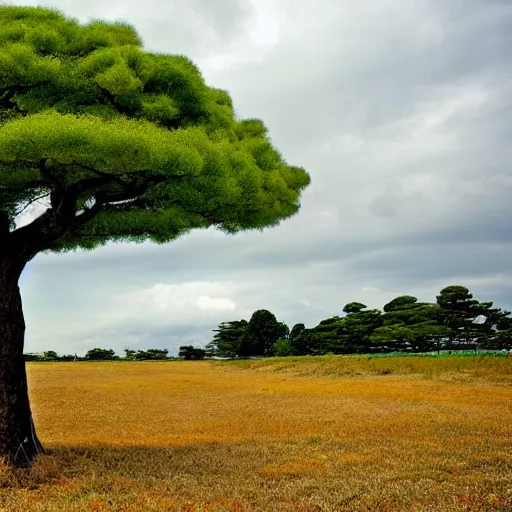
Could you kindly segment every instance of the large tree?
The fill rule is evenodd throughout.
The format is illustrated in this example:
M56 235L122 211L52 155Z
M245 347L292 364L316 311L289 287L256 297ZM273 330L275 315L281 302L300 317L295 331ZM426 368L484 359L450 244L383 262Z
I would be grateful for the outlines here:
M0 427L0 455L13 464L30 463L42 449L35 433L28 398L23 349L25 327L18 282L25 265L40 252L92 249L111 241L140 241L168 242L191 230L214 225L229 233L272 226L298 212L301 192L309 183L309 175L301 168L288 165L272 145L261 120L237 120L229 93L207 86L197 67L186 57L145 52L137 32L127 24L96 21L83 25L59 12L42 8L0 6ZM22 227L18 222L20 213L28 206L39 201L46 207L38 217Z
M438 304L418 302L416 297L407 295L397 297L384 306L383 323L383 328L374 333L373 342L389 349L411 350L416 352L432 350L439 346L441 338L449 334L449 329L440 324L442 317L442 310Z
M437 304L442 308L441 319L442 323L450 329L448 339L447 348L455 348L462 343L467 342L471 334L474 321L480 314L480 310L478 306L478 301L473 298L473 296L466 287L457 285L453 285L443 288L437 298Z
M247 331L248 322L243 319L238 321L222 322L217 329L213 330L216 332L212 341L206 345L207 354L211 356L216 356L234 358L238 355L242 339Z
M304 339L299 339L299 341L308 345L312 353L323 354L332 352L337 353L346 353L352 351L343 345L342 347L341 336L344 323L344 319L337 316L332 317L321 320L317 326L309 330L309 335ZM292 342L295 343L295 338Z
M240 341L238 355L242 357L265 356L272 356L273 346L279 338L288 338L289 334L289 329L287 325L277 320L274 314L267 310L258 310L253 313L247 325L247 329Z
M382 325L381 312L375 309L368 310L366 305L358 302L352 302L345 305L343 309L344 317L336 316L322 320L317 326L310 330L314 343L312 349L315 353L326 353L345 354L367 352L372 348L370 337L374 330Z
M313 337L310 330L305 328L305 326L302 322L298 324L295 324L290 332L289 341L292 348L292 355L308 355L313 354L317 351L318 347L316 347L315 342L316 341Z
M498 309L492 308L493 302L481 303L473 298L473 294L464 286L453 285L443 288L437 298L437 303L442 309L441 320L444 325L450 329L450 334L448 338L448 348L457 348L457 346L475 346L482 339L492 335L492 327L499 322L499 318L508 316L509 312L502 312Z
M372 349L372 345L370 337L374 330L382 326L382 314L380 310L374 309L368 310L366 305L356 302L346 304L343 310L347 315L343 318L343 323L341 331L340 342L341 352L348 352L367 353Z

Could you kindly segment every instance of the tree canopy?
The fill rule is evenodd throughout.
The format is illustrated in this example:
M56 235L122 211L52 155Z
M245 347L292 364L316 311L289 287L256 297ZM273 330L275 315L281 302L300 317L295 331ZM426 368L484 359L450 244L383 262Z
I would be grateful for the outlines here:
M192 229L215 225L229 233L274 225L299 211L300 192L309 184L309 175L301 168L288 165L271 143L264 123L258 119L238 120L228 92L207 86L198 68L187 57L146 52L135 29L127 24L96 21L83 25L57 11L43 8L0 6L0 236L6 236L9 229L12 243L32 240L33 252L43 250L62 251L79 247L89 249L113 240L167 242ZM47 199L48 211L30 225L14 230L16 217L23 208L39 199Z
M208 346L210 355L218 355L226 357L242 357L279 355L352 354L386 352L427 352L436 350L495 349L512 349L512 319L510 312L494 307L492 302L479 302L464 286L449 286L442 289L435 303L419 302L417 298L409 295L398 296L383 306L383 311L368 308L360 302L350 302L343 307L344 316L338 315L321 320L315 327L308 328L302 323L294 325L290 333L286 328L279 330L279 325L287 327L266 309L254 313L250 323L244 320L221 323L213 340ZM253 338L256 331L262 334L258 338ZM258 328L249 329L251 322ZM246 351L244 343L252 349Z
M116 358L114 350L111 349L95 348L88 351L85 356L85 359L94 360L111 360Z
M274 226L299 211L300 195L311 179L304 169L288 164L272 144L262 120L237 118L229 93L207 85L198 68L185 56L145 52L140 36L130 24L97 20L82 24L54 9L1 5L0 14L0 295L0 455L16 463L30 463L43 449L35 433L28 398L23 348L25 325L18 282L25 265L40 252L92 249L111 241L168 242L193 229L214 226L228 233ZM21 214L34 203L46 208L34 219L21 223ZM92 350L89 358L99 358L101 349ZM162 357L154 352L143 357Z

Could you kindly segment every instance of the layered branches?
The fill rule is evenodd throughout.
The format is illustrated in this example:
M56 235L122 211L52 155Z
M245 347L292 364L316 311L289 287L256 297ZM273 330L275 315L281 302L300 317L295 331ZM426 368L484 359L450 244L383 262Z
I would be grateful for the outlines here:
M24 248L32 254L46 250L91 249L110 240L167 242L192 229L216 226L229 232L273 226L298 212L301 191L309 184L309 175L301 168L288 165L270 142L264 124L257 119L238 120L229 93L208 86L197 67L186 57L145 52L133 27L120 23L94 22L84 25L48 9L0 6L0 247ZM47 197L49 206L40 216L25 226L16 228L16 218Z
M75 162L71 164L57 164L57 170L61 170L71 166L76 166L86 170L94 176L84 178L66 187L47 166L48 159L42 159L38 165L41 175L41 180L35 183L40 187L48 188L50 192L46 192L29 200L24 208L37 201L49 195L51 199L51 208L26 226L17 229L9 233L5 241L19 247L23 247L37 252L51 247L52 243L67 232L72 232L93 219L105 206L136 199L145 193L150 185L161 183L170 180L168 176L152 175L150 170L142 170L129 173L130 179L122 179L119 175L106 173L86 165ZM4 213L0 229L5 231L8 226L8 216ZM79 202L93 203L79 211ZM181 181L182 176L176 176L171 179L175 182Z

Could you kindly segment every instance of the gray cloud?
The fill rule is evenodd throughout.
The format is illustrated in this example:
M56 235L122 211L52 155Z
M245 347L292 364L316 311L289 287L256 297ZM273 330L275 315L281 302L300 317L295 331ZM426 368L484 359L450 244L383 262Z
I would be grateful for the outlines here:
M230 90L240 117L262 117L270 130L271 137L289 162L308 168L313 183L304 195L301 213L274 229L229 237L215 231L195 232L168 246L140 245L111 245L91 253L37 256L21 278L28 326L27 348L48 348L83 351L86 340L101 340L122 351L124 343L137 341L138 345L175 347L188 340L208 341L217 321L250 316L254 309L265 307L290 324L301 321L311 326L326 316L338 314L344 303L358 299L373 307L381 306L396 294L411 293L423 300L435 300L436 293L446 284L467 284L478 297L512 308L510 253L512 225L512 154L509 149L512 113L512 62L508 56L512 42L512 4L474 0L412 2L387 0L371 4L329 0L315 4L296 0L250 2L193 0L139 4L59 1L52 2L77 17L125 18L137 27L150 50L187 54L200 65L209 84ZM173 287L187 305L171 301L152 324L134 314L132 319L118 316L115 296L137 290L147 294L156 283ZM214 299L228 296L237 304L234 311L206 312L196 308L201 289L186 286L199 281ZM224 283L235 283L233 291Z
M245 25L251 18L253 11L251 3L243 0L216 0L214 3L202 0L169 0L165 1L155 0L147 0L143 3L135 2L104 2L100 0L61 0L34 2L28 2L21 0L14 0L8 4L19 5L39 5L59 9L69 16L77 18L83 23L95 19L120 20L131 23L142 36L146 46L150 50L176 54L187 54L195 57L209 51L217 51L227 44L231 38L236 37L242 33Z

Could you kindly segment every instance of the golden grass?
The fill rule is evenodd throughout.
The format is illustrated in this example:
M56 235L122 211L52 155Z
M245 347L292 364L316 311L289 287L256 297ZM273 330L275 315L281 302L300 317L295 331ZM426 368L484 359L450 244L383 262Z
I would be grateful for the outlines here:
M247 369L287 373L295 375L308 376L329 376L338 377L351 376L392 375L416 375L425 378L433 378L447 380L454 379L458 381L481 379L491 382L501 382L512 384L512 359L507 356L480 356L470 357L466 356L418 357L405 356L401 357L380 357L365 355L359 356L336 356L294 357L231 361L218 363L224 365Z
M31 470L11 472L0 467L0 511L195 511L512 511L512 358L394 359L340 358L334 357L219 363L204 362L126 363L28 363L32 407L41 439L49 449L49 455L40 458Z

